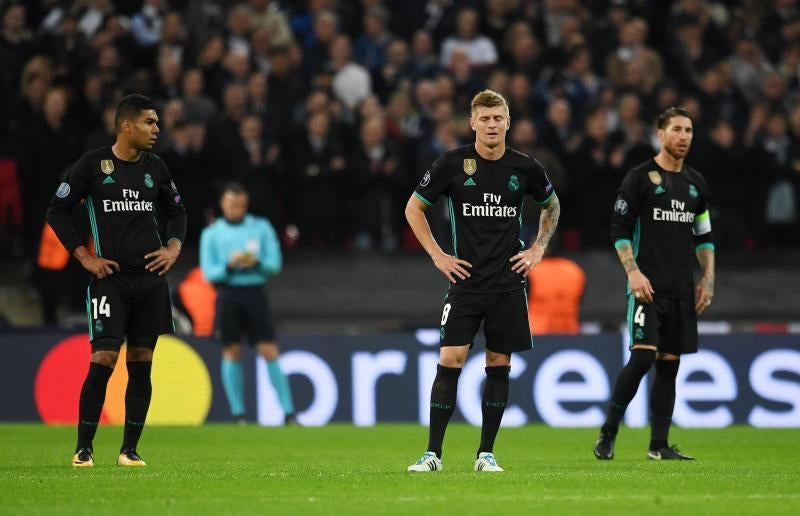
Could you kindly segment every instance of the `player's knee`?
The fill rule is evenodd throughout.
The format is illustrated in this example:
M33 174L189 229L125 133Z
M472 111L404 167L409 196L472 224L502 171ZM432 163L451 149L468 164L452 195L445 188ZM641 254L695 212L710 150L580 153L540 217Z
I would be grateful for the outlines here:
M657 374L675 378L677 375L680 363L680 359L662 359L660 358L655 361L655 369Z
M439 364L446 367L453 368L462 368L465 364L469 346L448 346L440 348L440 357Z
M97 350L92 353L90 361L97 364L113 369L115 366L118 359L119 353L118 351L102 350Z
M506 354L493 352L491 351L487 351L486 356L486 367L510 366L511 355Z
M679 361L681 356L673 354L670 353L658 352L656 358L656 360L661 361Z
M232 361L237 361L241 360L242 356L242 346L239 344L229 344L224 346L222 350L222 355L225 360Z
M279 348L276 343L270 342L263 342L258 344L258 350L261 355L268 361L273 361L278 359L280 353Z
M126 361L131 362L151 362L153 357L153 350L149 348L143 347L133 346L129 346L126 351Z
M635 347L631 352L630 358L628 364L630 368L642 371L648 371L656 359L656 351L653 349L641 347Z

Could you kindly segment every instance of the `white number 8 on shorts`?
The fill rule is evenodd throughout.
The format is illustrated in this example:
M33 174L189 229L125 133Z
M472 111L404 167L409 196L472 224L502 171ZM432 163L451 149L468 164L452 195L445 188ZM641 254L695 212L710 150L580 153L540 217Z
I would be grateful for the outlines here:
M448 303L444 305L441 323L440 323L442 326L445 325L448 319L449 313L451 309L451 305L452 304Z

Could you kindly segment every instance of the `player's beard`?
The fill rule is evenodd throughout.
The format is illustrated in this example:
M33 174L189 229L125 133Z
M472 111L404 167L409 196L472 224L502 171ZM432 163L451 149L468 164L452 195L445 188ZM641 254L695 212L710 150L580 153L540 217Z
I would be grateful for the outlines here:
M689 146L687 146L685 152L678 149L677 145L673 146L665 145L665 151L674 159L679 161L685 159L687 154L689 150Z

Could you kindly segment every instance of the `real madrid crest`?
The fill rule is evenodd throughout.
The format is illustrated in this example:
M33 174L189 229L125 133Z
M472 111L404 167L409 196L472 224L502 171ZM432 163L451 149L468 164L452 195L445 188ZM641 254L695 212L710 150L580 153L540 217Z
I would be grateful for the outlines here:
M114 164L112 160L101 160L100 165L101 170L104 174L109 175L114 172Z
M466 174L471 176L476 172L477 168L477 164L475 159L463 159L463 169Z
M648 176L651 182L655 185L660 185L662 181L662 178L659 172L655 170L652 170L648 172Z

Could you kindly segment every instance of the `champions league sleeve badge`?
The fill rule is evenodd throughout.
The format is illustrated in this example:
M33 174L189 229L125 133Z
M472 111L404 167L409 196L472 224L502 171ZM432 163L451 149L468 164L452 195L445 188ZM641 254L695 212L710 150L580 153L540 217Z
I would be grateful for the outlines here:
M67 182L62 182L59 186L57 190L56 195L58 198L66 198L69 194L71 190L70 186Z
M430 183L431 175L430 177L430 172L431 171L427 170L420 183L420 187L425 187Z
M628 206L627 202L623 199L619 197L615 203L614 208L615 212L621 215L625 215L628 211Z

